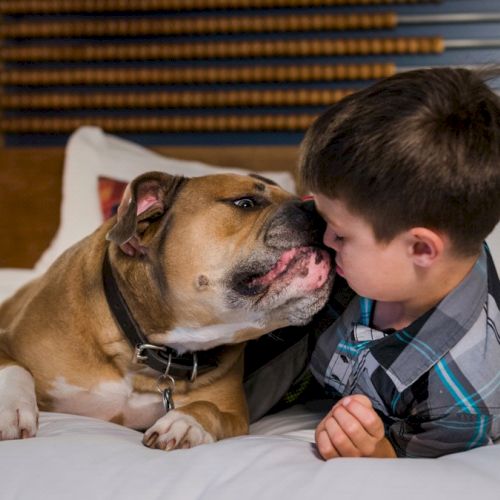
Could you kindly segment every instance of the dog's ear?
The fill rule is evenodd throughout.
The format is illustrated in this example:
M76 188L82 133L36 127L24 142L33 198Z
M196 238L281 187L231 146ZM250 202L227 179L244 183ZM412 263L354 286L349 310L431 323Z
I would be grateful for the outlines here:
M107 234L106 238L120 246L124 252L130 255L135 255L136 251L140 251L143 245L142 237L150 225L165 215L180 187L187 179L180 176L174 176L159 172L149 172L134 179L126 188L117 211L116 223Z

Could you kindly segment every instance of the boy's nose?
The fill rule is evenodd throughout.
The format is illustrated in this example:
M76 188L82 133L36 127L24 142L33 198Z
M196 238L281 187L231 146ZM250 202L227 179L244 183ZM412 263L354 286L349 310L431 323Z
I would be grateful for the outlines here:
M323 236L323 241L324 245L336 251L338 251L338 241L336 237L336 234L327 226Z

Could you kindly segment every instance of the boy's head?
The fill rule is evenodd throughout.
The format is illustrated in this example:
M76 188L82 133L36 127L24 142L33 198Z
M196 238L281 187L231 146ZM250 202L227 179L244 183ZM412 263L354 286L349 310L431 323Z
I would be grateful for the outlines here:
M465 69L436 68L401 73L381 81L344 99L325 111L310 127L302 144L300 174L304 187L327 198L341 200L352 212L361 216L370 224L378 241L387 242L403 231L418 226L446 234L457 255L470 256L478 253L482 242L500 219L500 99L484 82L479 74Z

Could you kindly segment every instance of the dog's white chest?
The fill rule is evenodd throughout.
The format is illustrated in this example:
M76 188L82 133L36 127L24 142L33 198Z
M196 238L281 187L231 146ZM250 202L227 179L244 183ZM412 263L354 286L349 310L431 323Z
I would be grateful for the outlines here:
M141 393L134 391L131 381L128 377L119 380L109 381L102 381L90 387L82 387L68 383L64 377L59 377L52 382L52 389L48 392L52 398L52 411L83 415L110 421L116 421L128 427L139 429L144 429L148 427L164 414L162 399L160 393L148 392Z

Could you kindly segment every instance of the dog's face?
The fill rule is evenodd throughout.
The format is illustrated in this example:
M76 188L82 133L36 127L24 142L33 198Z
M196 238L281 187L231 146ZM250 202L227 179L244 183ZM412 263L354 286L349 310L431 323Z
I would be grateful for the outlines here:
M151 259L166 277L166 300L175 314L177 333L170 334L168 341L175 344L181 330L184 344L189 331L205 327L207 337L223 338L223 343L234 343L256 337L281 326L305 324L327 301L333 278L328 251L321 247L322 225L318 216L309 210L294 197L270 181L259 177L228 174L183 179L152 173L140 177L129 187L119 210L118 222L109 237L122 246L133 242L132 258ZM213 338L205 347L214 343ZM232 325L226 329L220 325Z

